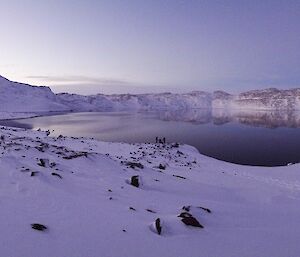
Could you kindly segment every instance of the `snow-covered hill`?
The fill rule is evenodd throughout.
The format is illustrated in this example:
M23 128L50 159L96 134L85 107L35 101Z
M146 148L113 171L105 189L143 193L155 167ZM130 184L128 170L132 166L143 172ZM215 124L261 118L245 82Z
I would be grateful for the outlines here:
M157 94L150 94L132 95L128 94L122 95L104 95L100 94L91 96L83 96L72 94L58 94L59 101L76 111L91 110L91 111L112 110L167 110L198 109L204 108L209 109L228 109L235 110L239 109L248 110L300 110L300 89L283 90L273 89L268 89L264 90L256 90L243 93L236 95L232 95L222 91L216 91L211 94L206 92L199 91L182 94L165 93Z
M57 95L60 102L75 111L86 111L119 110L171 110L196 109L216 109L245 110L300 110L300 89L283 90L273 89L268 89L264 90L256 90L243 93L236 95L232 95L222 91L217 91L210 93L198 91L182 94L167 93L155 94L147 94L133 95L129 94L115 95L104 95L100 94L91 96L84 96L73 94L69 94L65 93Z
M255 90L247 92L242 93L235 97L232 103L232 108L250 109L266 109L279 110L283 109L290 110L300 110L300 89L280 90L273 88L263 90Z
M274 89L256 90L234 95L221 91L216 91L212 93L197 91L181 94L170 93L150 94L143 94L135 95L131 94L109 95L100 94L88 96L64 93L54 94L49 87L38 87L16 82L10 81L0 76L0 117L4 118L23 117L32 116L42 112L65 111L99 111L110 110L114 111L127 110L177 110L200 109L207 109L214 110L218 109L237 110L300 110L300 89L282 90Z
M167 257L181 256L196 257L218 256L223 257L298 256L299 252L300 179L299 164L283 167L269 168L242 166L230 164L200 155L193 147L170 144L136 144L108 143L83 138L51 137L42 132L1 127L0 132L0 205L1 209L0 222L1 229L0 256L27 257L50 257L54 256L91 257L131 257L135 256L152 257L162 256Z
M33 86L26 84L15 82L10 81L0 76L0 112L6 112L10 113L15 112L32 112L30 113L38 112L61 111L69 110L69 108L63 104L59 103L57 100L57 96L53 93L49 87L41 87Z
M157 94L147 94L133 95L129 94L113 95L105 95L101 94L89 96L84 96L73 94L69 94L65 93L57 95L61 103L68 106L75 111L91 110L93 111L110 110L165 110L170 109L175 110L197 108L211 108L211 103L212 99L210 94L205 92L190 92L192 93L180 94L165 93Z

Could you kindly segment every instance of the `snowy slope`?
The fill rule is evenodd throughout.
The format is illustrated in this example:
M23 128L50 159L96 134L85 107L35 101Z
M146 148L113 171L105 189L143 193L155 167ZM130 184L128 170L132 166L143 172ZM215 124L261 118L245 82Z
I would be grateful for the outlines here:
M58 137L52 138L45 133L1 127L0 132L0 204L1 208L0 223L1 227L0 256L27 257L51 257L55 256L90 257L131 257L135 256L152 257L162 256L167 257L181 256L196 257L218 256L223 257L269 257L298 256L300 251L298 239L300 227L299 219L300 211L300 165L271 168L250 167L229 164L200 155L193 147L185 146L145 144L104 143L91 139ZM205 228L192 227L185 225L179 215L193 215ZM31 229L33 222L47 226L45 232ZM134 175L139 176L139 187L131 186L130 181ZM162 230L159 236L154 223L159 217ZM140 163L139 168L128 162ZM198 207L209 208L210 212Z
M41 87L31 86L26 84L15 82L10 81L0 76L0 112L10 112L8 113L17 112L39 112L60 111L64 111L70 109L64 105L57 102L57 96L51 91L49 87Z

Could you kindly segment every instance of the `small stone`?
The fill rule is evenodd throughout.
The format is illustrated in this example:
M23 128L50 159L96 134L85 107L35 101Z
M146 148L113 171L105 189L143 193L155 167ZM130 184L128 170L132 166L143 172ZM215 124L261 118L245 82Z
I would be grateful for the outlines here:
M131 179L131 185L136 186L134 187L139 187L139 176L132 176Z
M38 175L38 172L31 172L31 177L36 176L37 173Z
M162 231L162 229L161 225L160 218L157 218L155 222L155 226L158 234L160 235Z
M151 213L156 213L156 212L150 209L147 209L145 210Z
M52 176L56 176L60 178L61 180L62 178L62 176L60 174L56 173L52 172L54 173L51 173Z
M197 219L191 216L192 217L185 217L181 220L185 225L190 226L202 228L204 227L199 223Z
M176 175L173 174L172 176L175 177L182 179L186 179L187 178L182 176Z
M166 166L161 164L159 164L158 168L162 170L165 170L166 168Z
M199 206L198 208L199 208L209 213L211 213L211 210L210 209Z
M32 223L34 224L31 224L32 229L39 230L39 231L43 231L47 229L48 228L44 225L36 223Z

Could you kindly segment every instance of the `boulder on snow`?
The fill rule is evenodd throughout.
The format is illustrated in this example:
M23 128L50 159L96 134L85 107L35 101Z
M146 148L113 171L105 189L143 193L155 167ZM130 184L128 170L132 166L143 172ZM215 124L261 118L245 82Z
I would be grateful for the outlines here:
M52 176L56 176L61 179L62 179L62 176L60 174L56 173L52 172L54 173L51 173Z
M45 159L39 159L39 162L37 164L42 167L46 167L46 163L49 163L49 160Z
M160 235L162 231L161 223L160 218L157 218L155 221L155 227L158 234Z
M137 168L142 169L144 168L143 164L140 163L127 161L126 163L125 161L125 165L133 169Z
M31 176L30 174L31 177L36 176L37 173L38 175L38 172L35 171L31 172Z
M37 223L32 223L34 224L31 224L32 229L33 229L37 230L42 231L46 230L47 228L45 225Z
M188 216L181 219L181 220L185 225L190 226L202 228L204 228L199 222L198 220L191 215L191 216L188 217Z
M166 165L160 164L159 163L158 169L163 170L167 169L166 168Z
M130 183L132 186L139 187L140 183L139 182L139 177L137 174L136 176L132 176L131 178L131 182Z
M190 206L183 206L182 208L183 212L181 212L178 216L184 224L188 226L192 226L202 228L204 227L198 220L201 215L205 215L204 212L211 213L211 211L210 209L199 206L197 207L192 206L188 205Z

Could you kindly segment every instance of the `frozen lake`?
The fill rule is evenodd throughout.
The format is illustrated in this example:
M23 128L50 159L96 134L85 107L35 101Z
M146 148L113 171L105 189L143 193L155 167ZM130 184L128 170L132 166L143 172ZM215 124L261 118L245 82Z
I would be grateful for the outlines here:
M212 112L208 110L190 110L188 111L164 112L104 112L72 113L61 115L39 117L35 118L6 121L1 121L0 124L15 127L50 130L53 136L63 135L81 137L93 137L104 141L123 142L155 142L155 137L165 137L168 142L177 142L189 144L195 146L202 154L230 162L241 164L271 166L285 165L292 163L300 162L300 114L296 112L291 113L281 112L240 112L230 113L220 110Z

